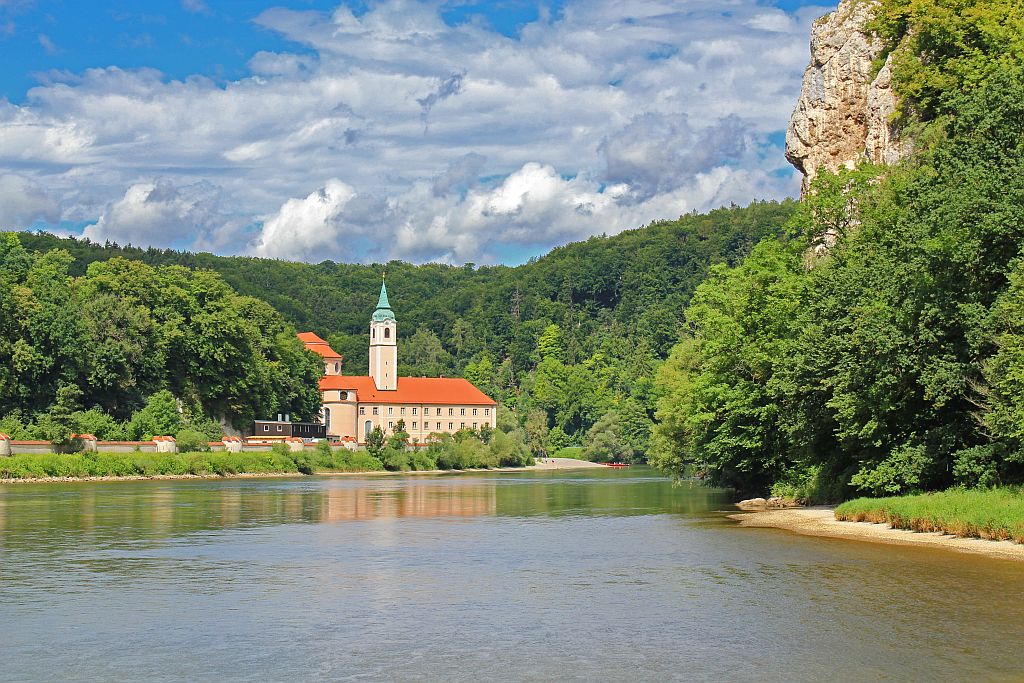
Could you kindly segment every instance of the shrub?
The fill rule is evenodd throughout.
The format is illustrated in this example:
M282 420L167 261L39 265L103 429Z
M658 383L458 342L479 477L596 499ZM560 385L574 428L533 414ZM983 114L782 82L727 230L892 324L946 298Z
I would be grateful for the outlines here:
M507 467L523 466L527 464L532 464L534 458L525 444L516 440L510 435L500 431L491 432L489 447L490 451L498 466Z
M989 444L965 449L956 453L954 457L953 473L955 481L960 485L987 488L998 483L999 477L994 445Z
M428 471L438 469L437 462L431 457L430 453L421 449L419 449L411 454L411 465L413 470L420 471Z
M317 459L315 454L302 451L291 454L298 471L303 474L310 475L315 474L317 467Z
M364 471L379 471L384 470L384 464L377 458L364 451L357 451L352 453L347 470L359 472Z
M874 467L866 465L851 478L850 483L858 489L874 495L898 493L913 489L918 486L926 469L932 461L923 445L911 445L907 444L894 450L888 457Z
M585 449L583 447L573 446L565 447L553 453L551 457L578 459L582 460L585 459L584 454Z
M117 453L99 452L89 456L91 463L91 471L94 476L133 476L140 473L136 465L136 455L128 453Z
M209 442L206 434L194 430L186 429L178 431L176 438L178 450L183 453L190 452L206 452L210 450Z
M412 467L412 460L409 454L403 450L396 449L390 446L386 446L381 453L380 459L386 469L390 471L409 471Z
M0 457L0 478L21 479L42 478L48 476L42 458L37 455L22 454L8 457Z

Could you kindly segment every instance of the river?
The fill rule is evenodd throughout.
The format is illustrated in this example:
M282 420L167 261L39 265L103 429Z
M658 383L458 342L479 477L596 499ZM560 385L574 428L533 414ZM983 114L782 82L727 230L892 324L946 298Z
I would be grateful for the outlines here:
M0 680L297 680L930 681L1024 680L1024 564L922 549L803 537L780 531L738 528L720 512L729 508L724 492L672 484L646 469L487 473L440 476L324 477L0 485Z

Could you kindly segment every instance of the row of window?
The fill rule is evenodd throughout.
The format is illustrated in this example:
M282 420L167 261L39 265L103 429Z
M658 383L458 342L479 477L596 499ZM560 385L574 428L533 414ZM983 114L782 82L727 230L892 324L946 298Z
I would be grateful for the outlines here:
M359 415L366 415L366 407L362 405L359 409ZM372 415L379 415L379 407L375 405L372 409ZM388 407L388 416L394 415L394 407ZM418 414L418 407L412 407L412 415L415 416ZM423 415L428 417L430 408L423 408ZM406 415L406 407L400 407L400 415ZM448 416L454 416L454 408L448 408ZM466 416L466 408L460 408L460 416ZM478 416L478 408L472 408L472 416ZM484 416L490 416L490 408L484 408ZM442 414L442 408L436 408L436 415L439 416Z
M411 428L414 432L419 430L417 421L413 421L411 424ZM395 422L388 422L388 428L393 431L395 427ZM424 421L423 424L423 430L429 430L430 428L428 422ZM442 423L437 421L435 430L440 431L442 428ZM448 430L450 431L454 430L454 423L450 422L448 424ZM478 423L475 422L471 424L473 430L478 430ZM465 429L467 426L465 422L461 422L460 425L460 429Z

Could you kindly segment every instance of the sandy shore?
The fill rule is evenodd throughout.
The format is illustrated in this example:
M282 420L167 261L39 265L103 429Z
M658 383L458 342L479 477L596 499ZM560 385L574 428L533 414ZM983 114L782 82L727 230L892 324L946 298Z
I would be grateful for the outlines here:
M595 468L605 468L606 466L598 463L568 458L547 458L542 461L538 461L535 465L524 468L518 468L516 469L539 470L555 470L572 469Z
M81 482L134 481L163 480L203 479L256 478L288 478L306 476L295 472L283 472L279 473L242 473L221 475L217 474L197 475L193 474L144 476L140 475L122 476L82 477L4 478L0 478L0 484L62 483ZM591 468L604 468L602 464L567 458L554 458L526 467L508 467L489 469L411 471L402 472L380 471L354 472L318 472L315 476L334 476L355 477L371 475L375 476L384 475L390 476L447 474L465 472L508 472L542 470L561 470Z
M744 527L773 528L782 529L805 535L900 545L932 547L999 558L1024 561L1024 546L1010 541L996 541L955 537L940 533L924 533L892 528L886 524L839 521L835 519L832 507L776 509L732 514L728 518L736 520Z

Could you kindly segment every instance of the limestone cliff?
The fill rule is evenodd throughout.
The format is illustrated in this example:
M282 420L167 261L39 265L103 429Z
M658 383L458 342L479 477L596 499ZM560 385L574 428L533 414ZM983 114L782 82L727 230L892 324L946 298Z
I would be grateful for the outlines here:
M809 185L820 169L835 171L843 167L852 167L861 160L887 164L898 162L907 153L907 146L898 141L889 120L896 107L896 98L891 88L891 73L889 60L872 79L872 62L880 55L882 43L866 31L865 26L870 18L873 5L869 0L843 0L837 10L817 20L812 28L811 43L811 62L804 74L800 96L787 130L786 158L803 173L802 193L806 192Z

